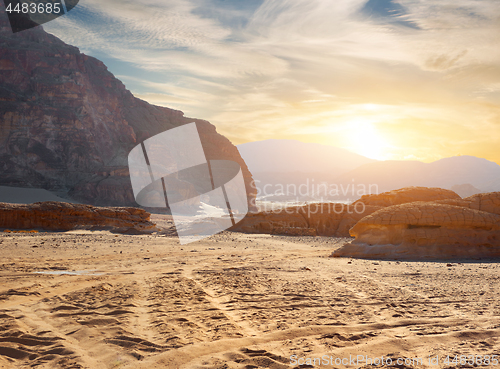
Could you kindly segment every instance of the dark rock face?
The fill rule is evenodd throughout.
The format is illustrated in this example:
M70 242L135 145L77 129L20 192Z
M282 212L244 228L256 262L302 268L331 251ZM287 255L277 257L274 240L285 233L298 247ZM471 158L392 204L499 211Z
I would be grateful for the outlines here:
M183 112L152 105L133 96L118 79L113 76L102 62L79 52L77 48L66 44L57 38L47 33L40 27L14 34L10 29L3 2L0 2L0 174L0 185L40 188L67 193L73 199L91 204L123 206L135 205L128 172L127 157L130 150L140 142L163 131L191 122L196 122L208 160L232 160L238 162L242 168L251 209L253 209L256 192L251 174L236 148L228 139L217 133L215 127L206 121L184 117Z

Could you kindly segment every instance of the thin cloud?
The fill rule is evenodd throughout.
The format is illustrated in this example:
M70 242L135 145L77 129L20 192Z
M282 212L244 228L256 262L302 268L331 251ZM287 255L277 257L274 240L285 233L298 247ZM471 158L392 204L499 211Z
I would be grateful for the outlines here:
M410 124L421 125L417 130L424 138L434 126L436 136L429 141L450 140L469 147L461 138L470 133L471 126L486 132L500 123L497 112L500 87L500 4L495 0L439 0L430 2L418 0L260 0L230 3L213 0L145 0L140 2L111 0L81 0L79 6L67 16L46 25L46 29L89 54L98 56L111 64L115 61L131 66L129 75L120 67L121 78L134 86L133 92L149 101L185 111L186 115L209 119L224 134L237 143L260 139L286 137L320 141L329 137L333 143L342 144L342 136L331 133L347 131L350 114L360 114L359 104L373 104L384 107L383 112L370 112L375 125L390 124L394 142L415 129ZM443 151L448 147L459 150L453 144L438 145ZM134 70L144 71L146 76L134 76ZM491 142L499 137L494 133L489 135ZM398 154L402 157L418 153ZM419 149L418 157L425 154Z

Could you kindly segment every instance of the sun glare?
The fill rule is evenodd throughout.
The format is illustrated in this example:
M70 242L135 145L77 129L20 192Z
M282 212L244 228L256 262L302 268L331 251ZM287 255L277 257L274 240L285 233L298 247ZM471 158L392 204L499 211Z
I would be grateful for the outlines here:
M348 123L349 139L349 145L346 149L369 158L377 160L384 160L388 159L388 148L390 147L387 141L378 131L374 123L363 119L356 119Z

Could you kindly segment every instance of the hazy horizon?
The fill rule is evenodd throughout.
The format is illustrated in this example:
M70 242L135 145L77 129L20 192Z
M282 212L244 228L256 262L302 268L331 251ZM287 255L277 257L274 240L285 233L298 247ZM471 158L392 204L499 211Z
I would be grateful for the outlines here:
M423 160L419 160L415 158L407 159L373 159L353 151L345 148L332 145L325 143L309 142L303 141L296 139L279 139L272 138L263 140L253 141L238 144L235 146L239 148L244 145L263 142L268 141L295 141L300 143L307 144L319 145L332 148L346 150L350 153L362 156L362 157L376 161L382 162L389 161L416 161L426 163L433 163L444 159L448 159L456 157L472 157L489 161L496 164L500 166L500 159L498 162L487 158L472 155L462 154L454 155L435 159Z

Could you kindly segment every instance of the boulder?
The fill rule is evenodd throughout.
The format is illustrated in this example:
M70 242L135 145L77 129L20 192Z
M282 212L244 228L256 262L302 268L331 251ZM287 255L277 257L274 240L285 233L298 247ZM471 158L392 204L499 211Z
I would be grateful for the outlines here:
M158 230L150 220L150 214L141 209L130 207L97 207L89 205L75 204L60 202L38 202L31 205L0 203L0 228L12 230L25 230L38 229L50 231L67 231L77 229L108 229L117 232L133 234L150 233Z
M355 237L354 241L345 245L333 253L333 257L385 258L390 259L435 259L500 257L500 215L467 207L441 203L413 202L384 208L360 220L350 231L351 236ZM495 201L488 201L488 208L497 209L492 205ZM472 205L480 202L471 200ZM457 200L458 205L464 200Z
M380 194L368 195L363 196L352 205L361 202L368 206L368 205L385 207L418 201L432 201L452 199L461 199L461 197L453 191L439 188L415 187L408 187L400 189L386 192Z

